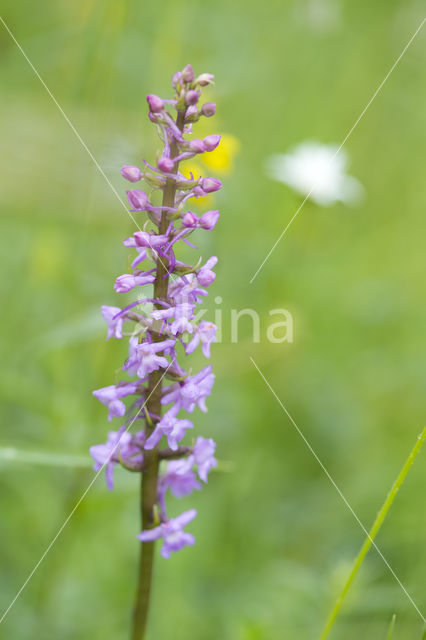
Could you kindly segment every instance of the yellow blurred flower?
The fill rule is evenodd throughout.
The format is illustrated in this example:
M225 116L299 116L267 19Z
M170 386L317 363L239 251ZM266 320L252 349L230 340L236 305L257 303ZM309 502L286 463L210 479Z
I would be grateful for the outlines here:
M223 134L219 145L214 151L203 154L200 158L200 162L210 168L223 173L230 173L234 167L234 159L239 151L241 145L238 139L229 134Z
M187 178L191 178L191 173L195 181L202 176L202 169L199 164L192 160L187 160L180 168L181 173Z

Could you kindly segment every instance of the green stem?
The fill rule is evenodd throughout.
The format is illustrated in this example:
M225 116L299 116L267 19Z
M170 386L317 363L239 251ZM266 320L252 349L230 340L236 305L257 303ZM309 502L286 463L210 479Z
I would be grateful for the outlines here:
M319 640L325 640L328 636L351 585L384 521L391 506L409 471L421 449L423 443L426 437L426 428L424 428L417 440L415 445L409 455L402 468L378 514L358 555L355 560L354 564L345 584L339 596L336 601L325 626L320 636Z
M155 542L145 542L140 544L138 583L133 614L132 640L144 640L151 596L154 553ZM157 501L157 491L159 464L158 450L156 446L153 450L144 452L144 471L141 475L141 499L140 506L143 531L154 526L154 508ZM157 370L149 375L147 409L150 414L161 415L162 380L164 372ZM168 293L167 260L162 258L157 261L157 270L154 285L154 299L166 300ZM176 189L174 180L168 180L163 193L163 207L174 207ZM169 223L166 213L163 212L159 229L159 234L165 234ZM179 111L176 123L182 132L184 125L184 112ZM146 421L146 433L147 437L151 434L156 425ZM178 150L176 144L171 144L171 156L176 157ZM159 342L163 339L161 335L153 332L152 337L153 341ZM178 163L175 164L175 173L178 169ZM162 305L155 305L158 309L162 309Z

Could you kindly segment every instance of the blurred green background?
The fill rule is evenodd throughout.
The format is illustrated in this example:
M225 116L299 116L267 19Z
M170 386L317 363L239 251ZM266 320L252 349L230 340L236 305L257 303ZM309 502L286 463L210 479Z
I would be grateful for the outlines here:
M270 0L129 2L118 0L82 0L34 3L3 0L1 14L119 193L125 195L119 166L153 157L158 138L146 117L145 93L169 94L169 76L190 61L198 72L214 72L217 84L205 96L217 102L218 114L202 130L233 135L241 147L230 170L216 173L226 186L216 199L222 217L216 231L198 242L201 254L221 257L212 294L223 298L224 340L214 347L212 361L218 377L207 415L193 415L201 434L215 437L225 470L212 474L207 490L170 505L173 514L194 505L200 514L191 527L198 544L165 561L158 557L149 638L181 640L288 640L317 638L363 539L362 531L248 359L252 355L363 522L368 526L425 422L426 351L425 256L426 34L423 29L345 146L351 158L350 172L364 184L367 198L358 207L306 205L253 284L249 280L302 200L285 185L270 181L263 173L264 158L308 139L339 145L424 16L421 1ZM0 382L2 402L1 447L84 456L81 468L1 460L1 608L6 608L93 477L86 449L103 440L108 426L105 409L91 396L92 389L110 384L126 353L124 343L107 342L99 305L123 302L111 287L116 276L126 270L127 254L121 243L135 228L4 28L0 25L1 68L1 174L2 364ZM115 492L109 494L100 476L1 626L1 639L127 639L135 583L138 523L138 477L117 471ZM396 640L421 638L421 619L374 549L362 567L330 637L334 640L383 639L393 611L397 613ZM411 472L379 536L377 544L421 610L426 611L425 564L424 453ZM265 338L253 345L249 321L242 321L239 343L230 343L229 309L256 308L266 328L270 308L287 307L295 318L295 343L272 345Z

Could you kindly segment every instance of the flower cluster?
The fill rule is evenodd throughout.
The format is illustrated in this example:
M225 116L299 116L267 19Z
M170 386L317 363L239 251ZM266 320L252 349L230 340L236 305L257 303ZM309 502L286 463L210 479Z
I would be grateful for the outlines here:
M187 432L195 427L186 414L192 414L196 408L206 411L206 398L211 394L214 378L210 364L195 373L183 367L177 359L200 349L206 358L210 358L210 345L215 341L216 327L212 322L197 321L195 310L215 278L216 256L192 266L175 257L178 242L190 244L188 238L197 229L211 231L219 220L219 211L211 210L200 216L185 209L188 200L205 196L222 188L220 181L212 177L194 179L192 173L188 178L179 169L180 162L214 150L220 142L220 135L209 135L202 139L192 137L192 125L201 118L213 116L217 107L211 101L199 106L202 88L213 82L213 75L204 73L195 78L192 66L188 65L172 77L175 94L169 101L152 94L147 96L149 118L157 127L164 148L154 163L143 162L144 167L122 166L121 175L132 184L145 180L146 190L134 188L126 191L131 211L145 213L142 228L124 241L124 245L136 252L129 272L118 276L114 286L116 292L123 293L143 287L154 289L149 295L137 293L135 301L122 307L102 306L102 314L108 328L107 339L129 337L129 354L123 366L126 378L114 384L94 391L95 398L108 407L108 419L120 418L122 423L118 431L110 431L106 442L90 448L96 471L105 466L108 489L113 489L113 468L119 464L132 471L144 474L143 482L154 482L154 500L141 506L150 515L143 523L144 530L138 536L143 543L163 538L162 555L167 558L171 552L194 543L194 537L182 529L197 515L193 508L174 518L168 518L165 501L167 490L176 497L186 496L207 481L209 471L216 465L214 440L199 436L188 447L181 444ZM137 420L144 428L129 430ZM159 463L166 468L158 473Z

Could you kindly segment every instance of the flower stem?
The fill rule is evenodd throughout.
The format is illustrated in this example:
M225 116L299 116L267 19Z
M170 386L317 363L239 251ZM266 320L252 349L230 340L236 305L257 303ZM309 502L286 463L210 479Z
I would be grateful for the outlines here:
M138 580L133 616L132 640L144 640L150 603L155 542L140 542L140 550ZM157 490L159 466L158 448L144 451L144 471L141 475L141 511L142 529L144 530L154 527L154 507L157 501ZM147 398L147 408L150 414L161 415L162 380L164 372L159 369L150 374L149 379ZM166 301L168 293L168 283L169 279L167 275L168 262L165 258L158 259L153 298ZM174 207L176 187L174 180L168 180L164 189L162 203L163 207ZM167 213L163 211L159 228L159 234L165 234L169 225ZM179 110L176 123L180 131L183 132L185 113ZM177 146L173 143L170 148L170 154L172 158L177 156ZM155 428L155 424L151 425L146 423L146 435L149 436ZM153 341L158 342L164 338L158 333L153 331L152 336ZM162 309L163 305L157 304L153 305L158 309ZM178 164L176 162L174 171L178 172Z
M417 441L410 453L376 517L376 518L360 551L356 558L351 571L336 601L325 626L320 636L319 640L325 640L328 636L351 585L384 521L389 510L410 469L419 453L423 443L426 438L426 427L418 437Z

